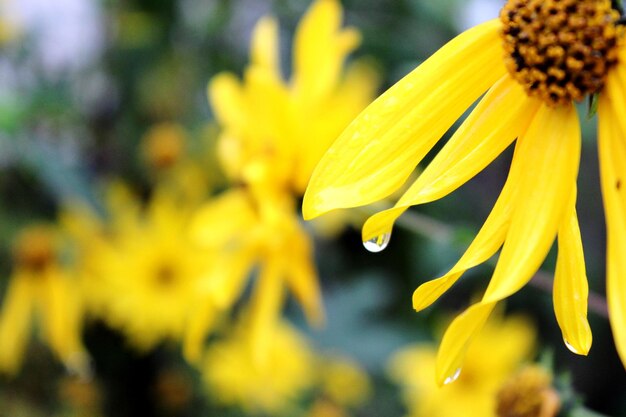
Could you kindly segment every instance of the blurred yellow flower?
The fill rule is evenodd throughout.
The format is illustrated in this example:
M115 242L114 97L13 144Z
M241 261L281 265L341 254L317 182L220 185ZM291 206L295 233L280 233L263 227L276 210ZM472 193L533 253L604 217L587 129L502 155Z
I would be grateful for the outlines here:
M455 384L440 386L435 382L436 348L433 344L420 344L407 347L396 353L389 362L388 371L391 378L402 387L403 399L411 417L456 417L461 416L496 417L496 395L500 387L520 365L523 361L528 360L533 351L535 342L535 330L525 319L518 317L503 319L494 316L477 335L473 343L469 348L468 356Z
M266 360L262 362L256 361L254 352L257 348L251 338L249 323L243 321L240 325L232 329L232 334L227 338L211 344L207 351L203 365L203 377L211 397L214 401L226 406L237 406L248 412L260 412L270 415L292 415L288 411L294 407L298 399L309 389L313 387L315 380L314 355L307 343L294 328L284 322L277 323L273 336L269 343Z
M210 201L198 211L192 227L194 239L214 254L230 290L219 306L208 302L198 315L197 326L190 326L186 337L185 352L188 359L195 360L199 358L205 334L200 330L202 320L210 321L238 298L253 268L257 267L258 273L250 307L251 333L257 347L255 355L261 361L272 339L272 328L278 317L282 306L285 286L293 292L302 306L310 322L319 323L323 317L320 292L313 260L310 238L300 225L295 202L302 194L315 164L335 137L345 126L372 98L378 82L376 73L369 64L360 61L343 70L346 57L359 43L359 34L355 29L341 29L342 9L338 0L316 0L299 23L293 46L293 75L289 82L284 81L280 73L278 26L272 17L262 18L255 27L251 43L250 62L242 81L230 73L217 74L209 83L208 94L217 120L222 130L218 140L218 156L226 173L235 184L243 184Z
M561 406L561 400L557 391L552 386L552 375L544 369L535 365L531 365L523 368L508 379L500 388L496 396L496 405L495 409L498 417L554 417L559 413Z
M626 256L626 189L623 185L626 156L624 112L626 68L626 51L620 15L610 0L508 0L502 9L499 18L477 25L456 37L364 110L329 149L312 176L303 205L304 218L311 218L333 209L359 206L379 200L395 191L458 118L482 96L473 111L395 206L372 216L363 226L363 239L367 247L378 252L388 244L394 222L408 207L437 200L465 184L514 142L515 149L507 181L488 219L460 261L446 275L420 286L413 295L413 306L418 311L430 305L469 269L487 260L502 248L492 279L481 301L469 307L450 326L442 341L437 368L437 380L442 382L462 366L466 348L498 302L522 288L540 267L554 242L559 241L553 296L555 314L567 347L576 354L587 355L593 339L587 319L588 288L581 237L576 212L576 187L581 147L580 128L574 103L589 95L598 95L598 133L603 196L607 223L607 292L612 326L618 351L626 364Z
M278 319L283 302L285 285L296 296L310 322L320 324L323 319L321 296L312 255L310 238L301 227L294 213L294 205L290 198L274 199L268 194L264 200L256 202L244 189L233 188L202 207L196 214L190 228L192 238L215 259L215 275L220 275L219 281L225 283L219 298L213 303L204 303L205 311L198 316L205 316L209 319L216 314L229 308L240 295L253 268L258 266L258 275L250 304L252 338L256 341L258 358L262 358L272 336L273 323ZM204 333L190 326L185 348L187 359L198 360Z
M82 302L76 287L76 281L73 273L60 263L61 250L58 232L52 226L38 225L25 228L17 238L14 245L14 269L2 305L0 313L0 372L11 374L17 373L21 366L27 342L33 328L37 327L43 340L70 371L85 375L89 372L89 360L81 341L82 317Z
M334 403L346 407L353 407L361 405L366 401L371 393L371 388L369 379L365 370L360 367L358 363L347 357L335 356L330 355L321 358L318 367L320 375L320 386L322 394L330 399Z
M254 186L266 186L301 195L317 162L330 144L353 117L371 101L378 84L378 76L371 66L363 61L356 62L344 72L343 68L347 55L359 44L360 36L354 28L341 29L342 8L338 0L316 0L299 23L295 36L293 47L293 75L289 82L283 81L280 71L278 25L272 17L264 17L256 25L251 43L250 64L245 72L243 82L231 73L218 74L209 83L208 94L217 120L222 127L218 151L225 170L233 179Z
M90 312L103 319L111 326L124 332L135 347L147 350L163 340L180 340L186 327L193 318L199 302L213 296L219 286L211 273L212 258L188 239L187 226L191 209L166 191L157 189L145 208L122 186L112 186L109 208L111 218L109 223L98 227L97 220L91 221L74 219L74 229L83 234L83 286L85 301ZM83 232L91 229L91 234Z

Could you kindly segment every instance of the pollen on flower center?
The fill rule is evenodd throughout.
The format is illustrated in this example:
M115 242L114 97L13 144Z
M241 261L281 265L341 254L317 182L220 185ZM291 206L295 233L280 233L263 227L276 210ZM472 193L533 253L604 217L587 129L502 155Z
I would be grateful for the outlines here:
M550 105L555 106L582 100L585 95L595 93L602 88L608 71L617 61L617 49L618 39L622 32L615 24L620 14L612 8L610 0L508 0L499 15L503 25L502 35L505 52L505 63L512 76L522 84L528 95L540 98Z

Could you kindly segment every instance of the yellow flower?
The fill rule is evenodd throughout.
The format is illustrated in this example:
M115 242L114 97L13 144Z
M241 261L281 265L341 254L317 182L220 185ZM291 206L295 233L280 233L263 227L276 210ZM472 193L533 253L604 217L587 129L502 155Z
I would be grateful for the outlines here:
M450 326L443 339L437 366L437 380L441 383L461 366L465 350L498 301L513 294L528 282L540 266L557 236L559 249L554 286L554 309L566 343L572 351L586 355L593 339L586 319L588 291L581 240L575 207L576 185L581 144L578 117L573 102L589 94L599 93L599 150L608 235L607 284L611 321L618 351L626 364L626 243L626 189L623 185L626 161L626 89L626 49L623 45L623 30L609 0L508 0L498 19L481 24L456 37L362 112L329 149L314 172L303 203L304 216L309 219L330 210L367 204L383 198L399 187L438 140L473 102L486 93L474 110L393 208L373 215L364 225L363 238L369 248L380 250L388 243L393 223L409 206L433 201L455 190L484 168L517 138L511 169L505 185L488 219L460 261L444 276L419 287L412 298L416 311L429 306L468 269L488 259L503 246L492 280L481 301L464 312Z
M140 349L148 349L165 340L181 340L184 331L202 302L212 302L205 294L217 294L220 283L212 279L212 258L188 238L187 229L190 213L190 209L167 193L158 189L145 209L122 188L113 188L110 208L111 224L86 226L82 229L94 229L83 238L83 285L87 306L91 312L127 335L133 345ZM78 228L90 221L74 221Z
M371 392L371 386L366 371L359 366L360 365L349 358L334 355L321 358L321 362L319 366L321 391L330 400L335 404L347 407L353 407L361 405L366 401Z
M251 331L257 346L256 353L258 360L262 359L272 336L272 328L280 313L284 297L284 287L288 288L297 298L310 322L319 324L324 320L320 292L313 260L310 238L301 227L295 214L294 205L290 198L266 194L264 200L257 202L246 190L234 188L208 203L197 212L190 227L192 238L215 259L215 274L224 285L224 289L214 304L205 304L204 312L199 313L197 325L203 316L208 320L228 308L238 299L253 268L258 266L258 274L250 305ZM191 326L188 330L185 348L187 359L197 360L205 333L201 327Z
M293 49L293 74L290 82L283 81L280 71L278 25L272 17L262 18L255 27L251 44L251 63L245 72L243 82L239 81L235 75L228 73L217 74L209 83L208 94L218 122L223 128L218 145L218 152L225 170L234 180L257 186L263 185L301 194L304 190L314 167L325 150L352 118L370 102L377 86L377 77L371 67L363 62L356 62L344 72L343 65L347 55L359 44L359 33L354 29L340 29L342 10L338 0L319 0L314 2L300 23L295 35Z
M389 363L388 370L390 377L402 387L402 395L411 417L455 417L459 416L496 417L496 397L500 387L519 366L522 361L527 360L533 351L535 340L535 331L527 321L519 317L514 317L504 320L500 318L489 321L475 339L469 350L468 358L455 384L440 386L434 382L436 355L436 348L430 344L420 344L407 347L394 354Z
M319 323L323 317L320 292L312 256L312 245L309 237L300 225L295 202L303 192L314 166L332 141L348 123L372 99L377 83L376 74L368 64L359 61L343 71L344 61L360 40L355 29L341 29L342 9L338 0L319 0L314 2L298 26L293 45L293 75L289 82L284 81L280 73L278 26L272 17L264 17L255 27L251 44L251 61L241 82L234 74L223 73L213 77L207 91L221 130L218 145L218 155L226 173L235 182L246 187L235 187L209 202L197 212L192 228L195 239L214 255L221 267L216 268L229 289L218 304L206 304L186 333L185 354L191 361L199 358L205 334L200 322L213 320L238 298L253 267L259 268L251 304L251 333L257 347L254 355L261 361L272 338L272 327L279 315L286 287L294 294L302 306L310 322Z
M82 303L71 272L59 263L60 245L56 231L52 227L40 225L28 227L21 232L14 245L14 270L0 312L0 371L10 374L16 374L21 366L26 345L32 329L36 325L40 330L42 339L64 363L69 370L84 375L89 372L88 356L82 345L81 339L82 315Z
M561 406L561 399L558 393L552 386L552 376L544 369L538 366L531 366L525 367L509 378L500 388L496 396L496 410L498 417L554 417L559 413Z
M207 351L203 367L203 378L211 396L216 402L229 406L238 406L248 411L265 413L269 415L285 414L290 415L287 411L292 407L301 395L315 383L314 372L314 356L307 343L294 328L283 322L278 324L268 347L267 360L260 363L255 359L256 344L252 341L249 325L244 321L234 328L231 337L212 343Z

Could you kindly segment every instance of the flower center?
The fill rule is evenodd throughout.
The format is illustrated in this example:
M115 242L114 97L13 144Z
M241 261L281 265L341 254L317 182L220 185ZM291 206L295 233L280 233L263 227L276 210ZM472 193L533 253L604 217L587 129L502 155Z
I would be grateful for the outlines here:
M167 288L172 287L175 283L177 279L177 275L176 271L173 266L167 264L163 264L156 269L154 277L157 285L161 287Z
M522 84L528 95L540 98L549 105L556 106L582 100L585 95L597 92L602 88L608 71L617 61L617 43L622 31L616 24L620 16L616 10L612 9L610 0L508 0L499 15L503 25L502 35L505 52L505 63L512 76Z
M45 226L31 226L22 231L13 244L13 257L16 264L33 272L39 273L45 270L55 260L56 252L53 232Z
M560 409L561 401L556 391L551 385L551 376L544 370L536 366L530 366L523 369L514 375L501 386L496 396L496 415L499 417L553 417L557 415Z
M155 126L143 137L142 142L144 158L151 168L158 170L165 170L175 165L179 162L183 155L186 141L187 140L185 131L179 125L172 123L162 123Z

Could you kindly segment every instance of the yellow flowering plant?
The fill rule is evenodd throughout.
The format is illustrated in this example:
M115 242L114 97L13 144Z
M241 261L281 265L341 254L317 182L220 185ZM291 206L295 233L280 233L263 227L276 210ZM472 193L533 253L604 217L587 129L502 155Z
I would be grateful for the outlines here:
M192 207L188 207L165 189L157 189L145 207L123 184L115 183L109 187L109 212L110 220L106 222L91 213L69 208L63 220L81 244L81 282L87 308L89 312L125 334L133 346L143 350L151 349L158 343L169 340L176 341L181 340L185 330L196 318L195 313L201 303L207 302L206 294L216 297L222 284L217 280L220 276L213 273L213 259L189 238L187 227Z
M444 276L420 286L413 295L413 306L418 311L427 307L456 282L466 270L480 264L502 248L492 279L482 299L456 318L443 337L437 363L437 380L442 383L457 372L473 337L499 301L515 293L529 281L540 266L554 241L558 239L558 257L554 283L554 310L566 344L575 353L587 355L593 338L586 318L588 289L582 245L576 211L576 182L581 145L579 124L574 102L590 94L599 94L599 147L602 185L607 223L607 292L615 342L623 361L626 356L626 317L622 254L626 249L626 209L622 184L626 126L623 121L625 65L624 32L619 16L609 0L560 1L508 0L498 18L481 24L456 37L376 100L356 118L327 151L314 172L303 201L304 218L312 218L334 209L364 205L382 199L398 188L460 115L484 94L472 112L394 207L373 215L363 226L363 240L370 249L381 250L388 243L394 221L410 206L430 202L449 194L482 170L515 140L515 150L506 184L482 228L459 262Z
M507 0L498 19L475 25L424 61L422 57L492 0L362 2L335 0L244 2L218 0L205 4L188 0L103 2L84 0L0 0L0 276L0 415L59 416L195 415L301 417L391 416L416 416L580 417L586 413L581 396L600 412L614 416L624 407L622 370L601 322L594 322L594 350L570 368L565 345L554 350L554 363L572 380L533 366L519 367L562 336L569 349L586 355L592 342L587 310L604 313L604 300L587 288L587 277L602 276L603 230L592 223L601 219L600 188L591 174L577 182L579 155L594 152L591 141L580 143L592 123L579 125L574 103L591 96L590 110L599 110L600 155L608 233L608 287L613 329L620 336L623 211L623 106L624 17L617 0ZM482 263L497 265L492 279L458 282L459 291L487 290L445 328L438 325L452 313L441 304L415 319L405 290L419 283L412 300L416 311L428 308L468 271ZM558 242L553 303L543 297L528 305L521 294L508 301L512 316L503 318L501 302L534 278L535 290L547 291L553 284L539 265L551 262ZM457 238L465 239L464 226L444 223L438 210L458 213L461 221L487 220L456 265ZM362 229L365 246L372 252L385 249L395 226L421 235L397 233L394 251L375 256L352 253L353 227L374 213ZM417 60L425 62L374 102L381 79L390 85ZM519 313L543 318L554 304L556 320L542 320L536 332ZM461 192L416 212L409 207L440 199L463 185ZM439 351L431 341L408 345L415 340L428 340L434 329L443 336ZM451 306L461 306L466 297L446 294ZM489 188L509 173L499 194ZM428 284L409 276L440 276ZM468 203L467 192L479 195Z
M262 18L254 27L250 49L250 62L241 81L232 73L219 73L211 79L208 89L209 100L222 131L218 140L218 154L225 171L234 181L241 181L253 189L261 188L260 194L267 189L297 196L303 193L313 169L328 147L349 121L371 101L378 85L377 75L368 61L360 60L343 69L348 54L356 48L360 39L359 32L353 28L341 29L342 9L338 0L318 0L313 2L299 24L294 37L292 75L289 81L283 80L280 69L278 25L273 17Z

